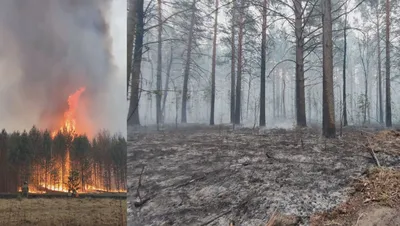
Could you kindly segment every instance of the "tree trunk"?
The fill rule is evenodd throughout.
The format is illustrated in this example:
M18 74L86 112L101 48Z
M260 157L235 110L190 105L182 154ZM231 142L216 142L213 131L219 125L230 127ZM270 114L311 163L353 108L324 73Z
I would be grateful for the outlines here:
M239 18L239 32L238 37L239 41L238 46L238 56L237 75L237 79L236 94L235 99L236 97L235 110L235 124L240 124L241 118L241 91L242 61L243 36L244 24L244 7L243 0L240 1Z
M364 102L364 107L363 111L364 109L363 118L363 124L366 124L367 120L367 111L369 107L368 108L369 103L368 94L368 75L366 71L365 74L365 85Z
M275 85L276 81L276 74L275 72L271 75L273 76L272 79L272 95L273 101L272 99L273 105L273 118L275 119L277 115L276 112L276 83Z
M136 0L136 12L137 24L136 31L135 44L133 64L131 91L130 103L129 107L127 123L130 125L140 125L139 114L139 96L140 92L139 89L140 77L141 67L143 48L144 24L144 14L143 10L144 0Z
M215 85L216 57L216 48L218 21L218 14L219 0L216 0L215 3L216 11L215 9L215 14L214 33L213 42L212 69L211 75L212 79L211 96L211 106L210 121L210 125L214 125L215 104Z
M305 102L304 79L304 49L303 14L303 8L300 0L294 0L295 25L296 47L296 85L295 83L296 100L295 104L296 108L296 116L297 126L304 127L308 124L306 123Z
M246 106L247 104L246 109L246 118L249 119L249 114L250 100L251 88L252 80L252 76L251 71L249 75L248 88L247 99Z
M378 96L379 114L379 123L383 124L384 123L383 114L383 110L382 91L382 75L381 70L382 72L381 66L382 68L381 61L381 55L380 36L380 26L379 13L377 11L377 36L378 44L377 42L378 54Z
M265 126L266 124L265 111L266 110L265 103L265 86L266 66L266 47L267 27L267 0L264 0L263 2L262 17L263 15L262 24L262 31L261 52L261 68L260 99L260 126Z
M392 125L391 101L390 78L390 1L386 0L386 127L391 127Z
M127 35L128 33L127 42L127 97L129 97L129 89L130 79L132 67L132 60L133 44L136 26L136 5L133 0L129 0L128 3L128 10L127 31Z
M333 63L332 40L332 27L331 4L331 0L323 0L322 5L323 37L323 135L328 138L332 138L336 137L335 119L334 102L333 76Z
M230 101L230 122L234 124L235 116L235 68L235 63L236 59L235 52L235 25L236 17L235 19L236 6L236 2L235 0L233 4L232 15L231 35L231 80Z
M158 24L159 22L158 31L158 41L157 62L157 71L156 78L157 76L156 85L157 92L156 95L156 117L157 129L159 129L159 125L162 120L161 104L162 92L162 40L162 0L157 0L158 6Z
M347 11L346 9L345 16L344 35L344 46L343 65L343 98L343 126L347 126L348 125L347 114L347 110L346 91L346 69L347 63L346 59L347 55Z
M286 119L286 107L285 98L286 86L285 73L287 72L283 71L282 72L282 108L283 118ZM304 92L304 89L303 90ZM305 115L305 112L304 113Z
M162 103L162 121L164 124L165 118L165 110L166 98L167 100L169 86L170 74L173 62L173 47L171 44L170 57L166 74L166 79L164 89L164 93L162 97L163 98Z
M188 84L189 78L191 59L192 45L194 32L195 20L196 0L193 0L192 5L192 13L191 17L189 33L187 51L185 66L184 73L183 89L182 96L181 117L181 122L186 124L187 120L187 109L186 111L187 104Z

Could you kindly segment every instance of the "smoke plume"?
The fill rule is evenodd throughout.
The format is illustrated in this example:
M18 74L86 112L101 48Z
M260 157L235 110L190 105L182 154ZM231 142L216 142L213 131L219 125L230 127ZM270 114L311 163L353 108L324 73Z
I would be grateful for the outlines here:
M114 21L112 17L115 4L120 4L123 0L38 0L31 1L22 0L0 0L0 127L10 130L19 130L28 129L33 125L43 128L53 129L58 128L64 112L68 109L67 100L69 96L82 87L86 88L80 99L77 125L85 129L87 133L92 135L100 129L107 129L113 132L125 132L124 126L125 122L124 118L125 110L124 85L120 82L126 77L121 74L123 65L118 64L113 45L111 32ZM127 10L120 9L124 14Z

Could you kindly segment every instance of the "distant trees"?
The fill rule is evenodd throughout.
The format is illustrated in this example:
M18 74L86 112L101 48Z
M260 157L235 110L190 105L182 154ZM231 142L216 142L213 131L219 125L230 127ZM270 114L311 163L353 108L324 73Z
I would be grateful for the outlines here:
M88 188L100 188L105 190L122 189L126 189L126 165L127 151L125 138L118 135L111 136L108 132L104 131L100 133L90 141L86 135L80 135L74 136L60 131L53 139L48 131L41 131L34 127L29 131L7 133L4 129L0 134L0 192L17 192L24 181L28 181L31 190L38 190L51 187L56 188L61 185L66 186L70 175L72 171L77 171L79 175L80 190L84 191Z
M400 58L399 43L397 37L399 27L395 21L400 20L397 15L390 16L390 11L398 10L398 2L388 1L379 2L372 0L351 2L347 0L341 0L329 3L315 0L283 0L279 1L257 0L248 1L240 0L233 1L225 0L214 1L206 0L180 0L164 1L147 1L138 9L141 1L136 1L135 22L136 33L135 40L133 55L140 50L147 54L143 58L144 72L134 88L131 82L131 102L142 93L146 93L149 101L141 102L149 112L142 117L147 123L160 122L165 120L186 123L189 119L198 122L216 124L216 117L220 117L221 122L230 122L236 124L258 124L263 127L270 117L272 123L285 120L294 120L297 126L304 127L309 123L322 122L326 137L332 137L336 128L335 114L340 116L340 122L344 125L359 123L354 116L359 111L360 97L363 97L362 122L367 123L377 121L382 123L385 114L387 126L391 125L392 109L399 108L391 99L390 86L397 86L398 64L389 62L398 62ZM352 13L361 13L363 24L352 17ZM386 85L382 86L382 73L386 73ZM134 68L142 65L137 64L131 71L136 73L141 70ZM329 7L321 11L318 4ZM142 27L140 15L143 15L145 23ZM218 21L220 15L227 20ZM152 65L158 59L157 68ZM382 106L386 100L386 112ZM386 61L386 68L380 65ZM138 101L130 107L137 107ZM157 114L153 118L155 106ZM139 78L132 73L132 78ZM376 108L375 114L370 110ZM386 98L381 94L386 92ZM371 97L376 94L376 100ZM142 38L140 43L137 37Z

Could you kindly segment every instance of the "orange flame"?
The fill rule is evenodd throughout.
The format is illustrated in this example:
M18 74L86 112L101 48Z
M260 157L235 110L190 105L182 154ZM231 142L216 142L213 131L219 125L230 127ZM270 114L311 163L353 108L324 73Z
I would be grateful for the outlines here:
M73 136L76 131L76 112L78 107L79 99L81 95L85 90L85 87L82 87L74 93L68 97L68 101L69 109L64 114L64 122L63 122L61 127L60 127L59 131L63 131L65 129L67 133L69 133ZM53 138L54 138L58 131L54 131L52 134Z

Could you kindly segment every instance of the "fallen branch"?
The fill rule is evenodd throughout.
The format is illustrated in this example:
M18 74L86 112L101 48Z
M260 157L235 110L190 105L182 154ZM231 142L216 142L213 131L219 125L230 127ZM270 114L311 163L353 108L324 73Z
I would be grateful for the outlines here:
M206 177L207 174L206 174L202 176L200 176L198 177L190 180L184 183L178 185L174 188L179 188L185 186L186 186L192 183L202 179Z
M145 166L146 165L143 165L139 178L137 190L136 195L139 199L141 203L142 201L142 199L140 195L140 190L139 192L141 185L141 181Z
M205 226L213 222L223 216L231 212L233 210L231 209L229 210L228 210L220 214L206 222L200 225L201 226Z
M138 208L142 206L148 201L152 198L150 197L148 197L144 199L139 201L140 202L134 202L134 206L137 208Z
M377 166L377 167L381 167L381 165L374 151L368 138L367 139L368 144L367 148L370 152L371 155L375 162Z
M275 209L271 216L266 224L266 226L273 226L276 220L277 214L277 210Z

